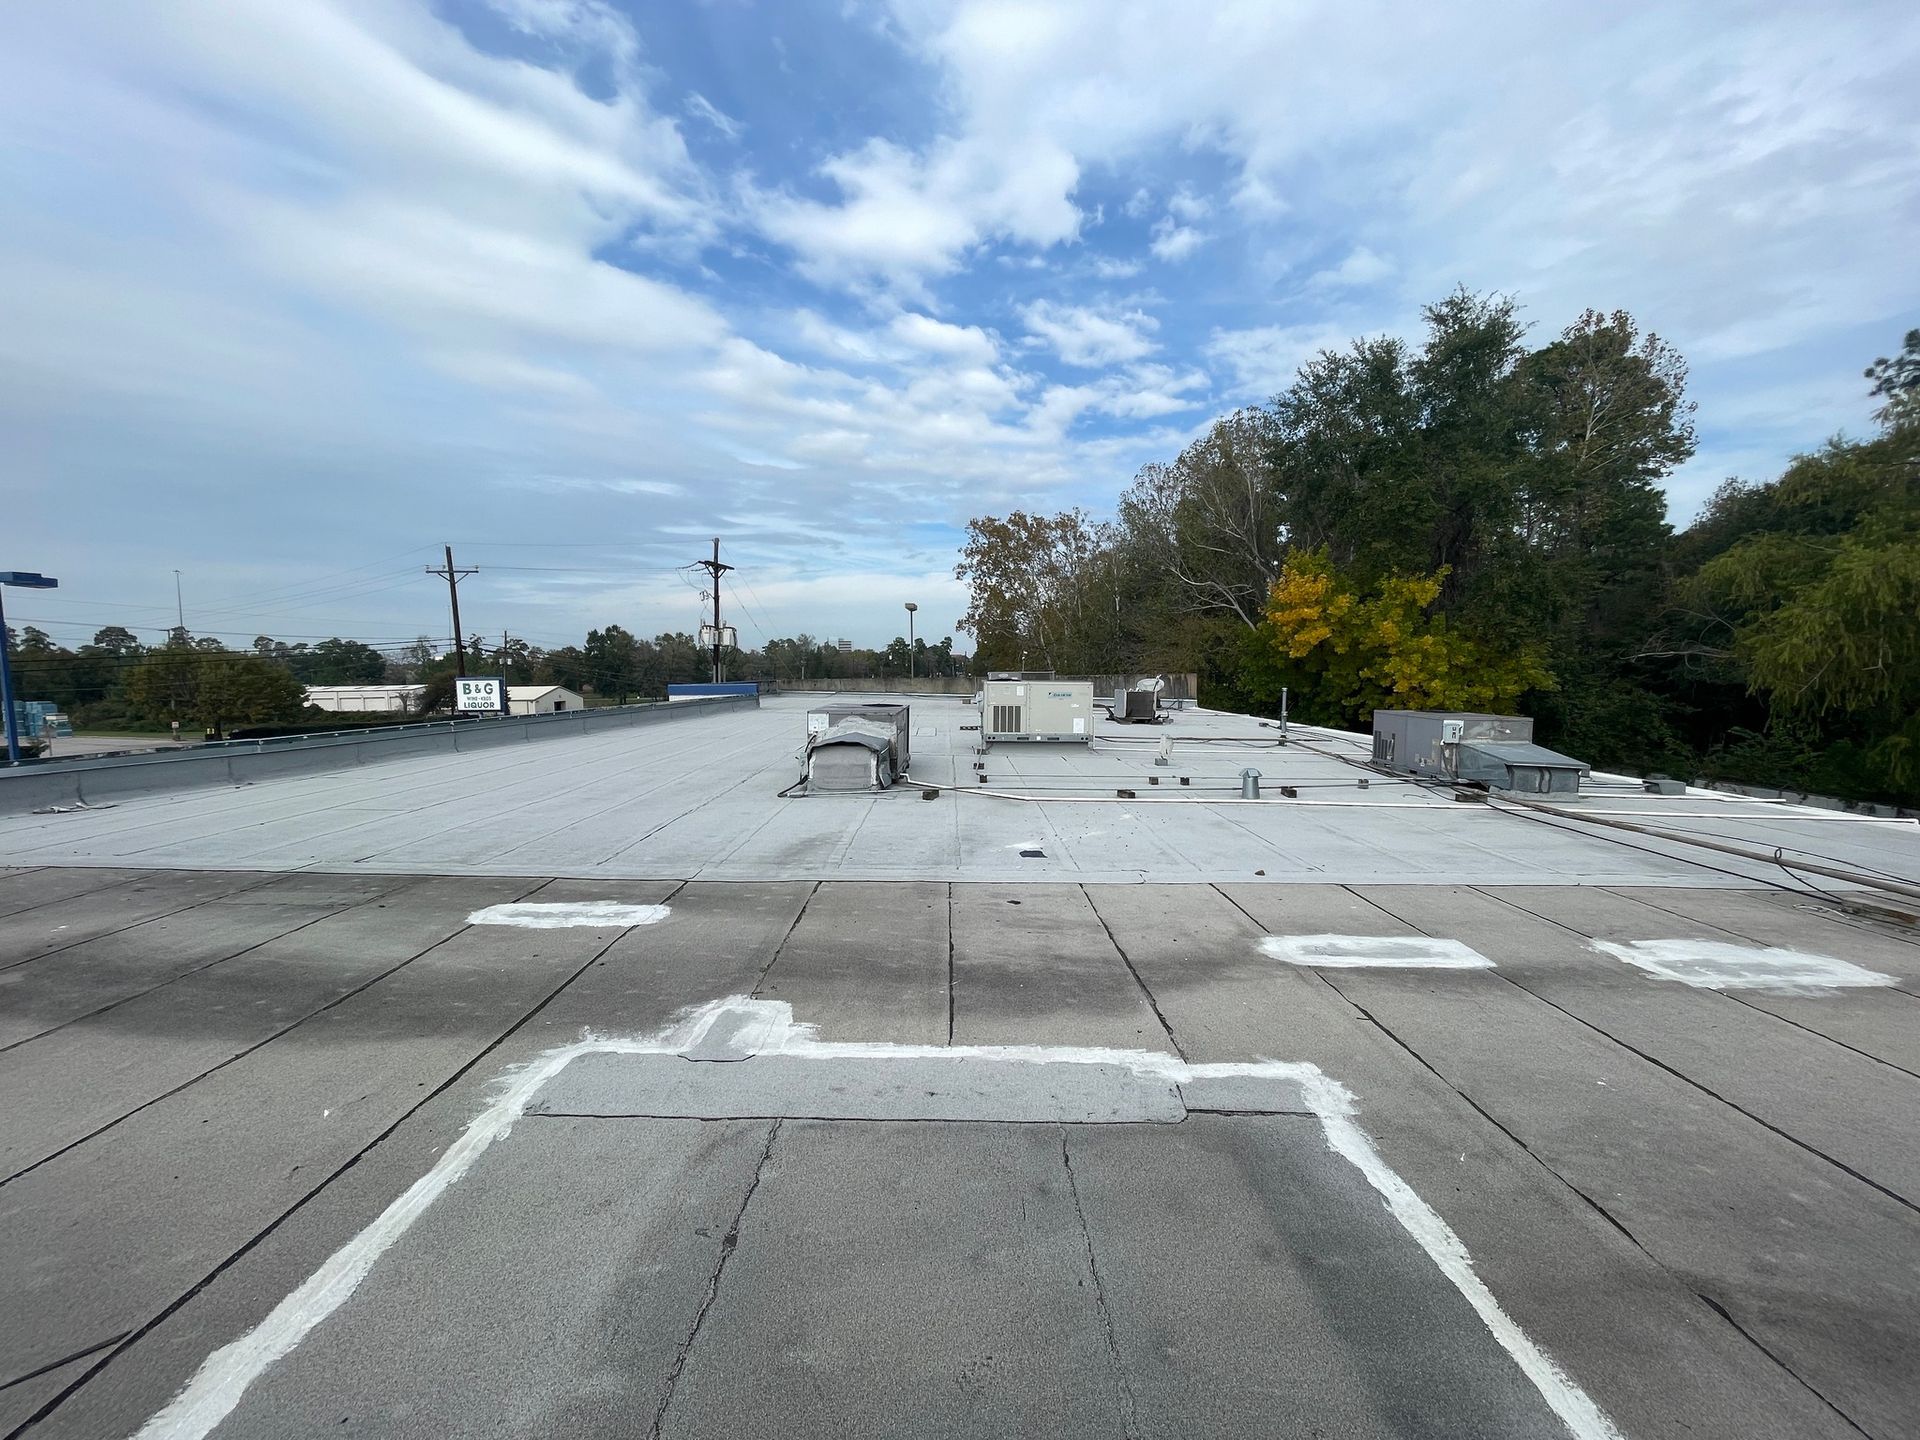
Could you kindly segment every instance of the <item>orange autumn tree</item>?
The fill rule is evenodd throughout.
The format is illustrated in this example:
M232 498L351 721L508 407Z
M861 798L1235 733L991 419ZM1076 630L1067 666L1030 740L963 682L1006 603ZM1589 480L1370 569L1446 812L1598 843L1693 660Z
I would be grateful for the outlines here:
M1276 679L1298 697L1294 712L1332 723L1364 725L1374 709L1509 710L1524 692L1554 688L1554 679L1538 647L1491 644L1453 628L1445 614L1433 613L1448 571L1445 566L1426 575L1389 574L1366 586L1341 573L1324 549L1290 555L1271 589L1263 631Z

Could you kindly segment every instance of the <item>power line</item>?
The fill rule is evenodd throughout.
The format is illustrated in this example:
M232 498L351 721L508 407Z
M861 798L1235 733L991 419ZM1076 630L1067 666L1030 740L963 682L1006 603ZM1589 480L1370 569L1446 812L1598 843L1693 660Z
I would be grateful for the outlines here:
M742 606L755 626L760 632L763 643L769 643L774 638L770 628L764 624L754 610L748 608L742 598ZM738 592L742 591L753 599L754 604L765 610L759 598L742 574L736 582L736 598L741 598Z
M278 603L315 589L328 589L339 585L350 576L417 555L422 550L429 550L433 547L415 545L397 553L350 567L260 591L250 591L244 604L249 605L266 601ZM233 595L222 596L216 593L207 613L238 608L231 605L222 606L221 601L236 599Z

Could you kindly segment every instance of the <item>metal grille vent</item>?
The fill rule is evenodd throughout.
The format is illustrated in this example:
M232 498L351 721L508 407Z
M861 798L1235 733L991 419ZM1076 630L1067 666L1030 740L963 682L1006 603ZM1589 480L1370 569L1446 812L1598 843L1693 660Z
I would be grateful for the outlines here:
M997 704L991 707L991 733L1000 734L1020 733L1022 729L1022 706Z

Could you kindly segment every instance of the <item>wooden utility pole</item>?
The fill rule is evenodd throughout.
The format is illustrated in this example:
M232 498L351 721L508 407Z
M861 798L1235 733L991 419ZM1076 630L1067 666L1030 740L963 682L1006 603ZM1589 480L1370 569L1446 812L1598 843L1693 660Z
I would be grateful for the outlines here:
M735 568L720 561L720 539L714 537L712 558L693 562L698 566L707 570L711 576L712 620L713 642L711 648L712 679L715 684L721 683L721 625L720 578L723 573Z
M449 587L453 641L456 659L456 675L463 678L467 675L466 666L465 641L461 626L457 589L459 579L478 573L476 567L456 570L450 544L445 547L445 568L426 567L426 572L446 579Z

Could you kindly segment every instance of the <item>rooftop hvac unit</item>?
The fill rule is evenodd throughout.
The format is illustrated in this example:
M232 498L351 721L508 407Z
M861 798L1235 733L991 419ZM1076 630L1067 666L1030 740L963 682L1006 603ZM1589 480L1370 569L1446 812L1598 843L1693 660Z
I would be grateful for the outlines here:
M1093 683L1089 680L1058 680L1049 672L995 672L984 683L981 699L981 737L984 745L997 741L1064 742L1091 743L1093 723Z
M1116 721L1126 723L1156 723L1159 718L1158 698L1165 681L1158 677L1150 677L1135 682L1132 686L1115 690L1110 716Z
M866 791L888 787L909 770L910 706L895 702L843 702L809 710L805 773L808 791Z
M1374 711L1373 760L1377 765L1394 770L1486 785L1490 788L1520 793L1575 794L1590 765L1532 744L1533 719L1462 712L1383 711Z

